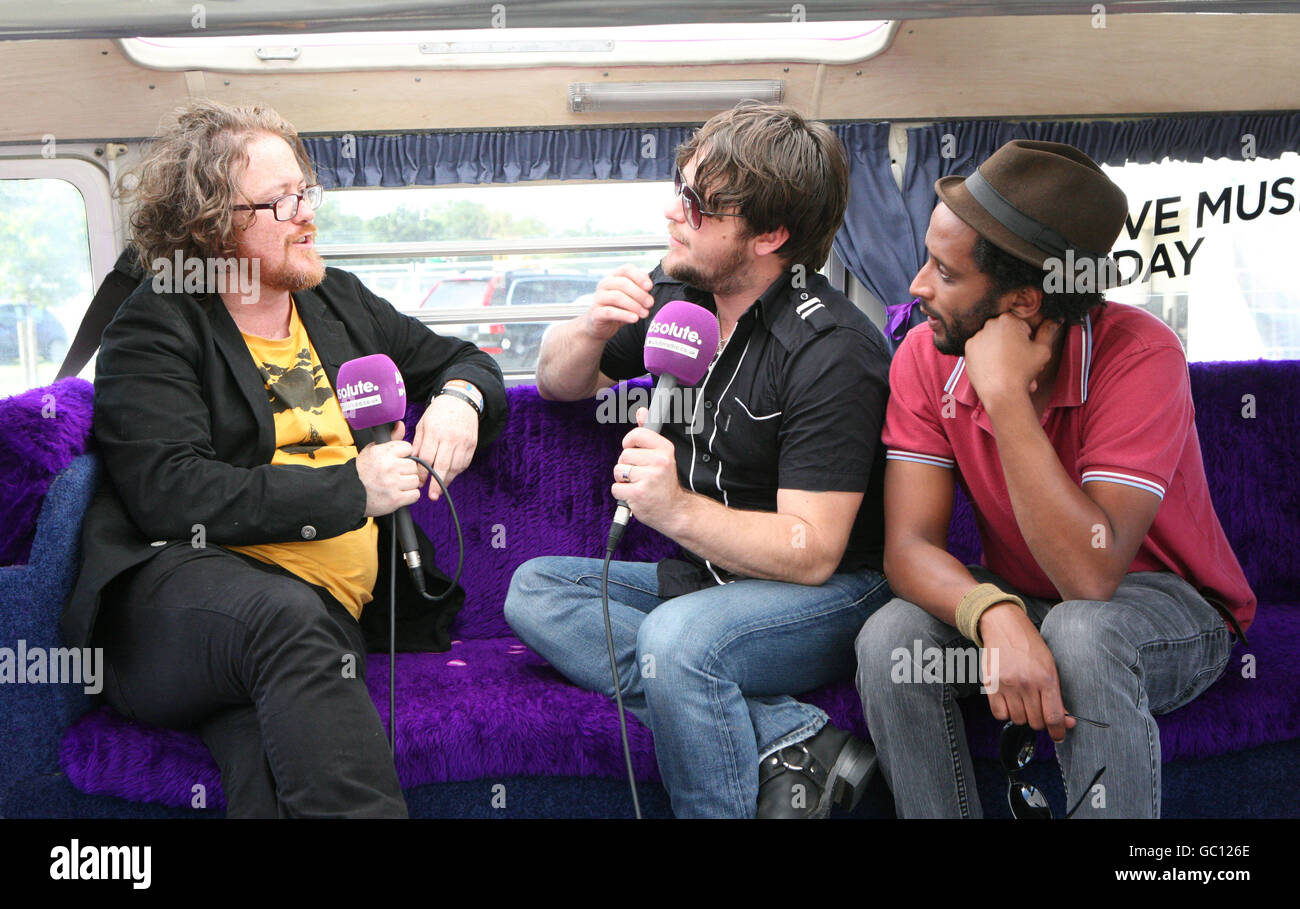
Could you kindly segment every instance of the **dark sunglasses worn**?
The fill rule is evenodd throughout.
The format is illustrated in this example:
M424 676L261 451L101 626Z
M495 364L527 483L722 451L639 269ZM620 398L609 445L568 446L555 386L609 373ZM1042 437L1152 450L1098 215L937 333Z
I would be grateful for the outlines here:
M1037 731L1030 726L1007 722L1002 729L999 748L1000 760L1008 778L1007 798L1013 817L1017 819L1052 819L1053 815L1043 793L1031 784L1018 778L1021 771L1033 760L1037 739ZM1077 811L1105 770L1104 765L1094 776L1073 808L1064 816L1068 819ZM1109 724L1072 714L1076 720L1088 723L1099 728L1108 728Z
M727 213L707 211L703 209L701 198L696 190L686 182L679 167L674 171L674 187L676 194L682 198L687 221L691 228L697 230L702 226L704 214L715 217L740 217L739 213Z

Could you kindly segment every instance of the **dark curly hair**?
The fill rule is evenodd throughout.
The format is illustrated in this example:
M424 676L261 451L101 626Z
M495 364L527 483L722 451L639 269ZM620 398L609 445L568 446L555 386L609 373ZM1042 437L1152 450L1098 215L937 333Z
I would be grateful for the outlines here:
M1005 293L1027 287L1033 287L1043 290L1041 310L1045 318L1069 325L1083 322L1085 315L1098 306L1104 306L1106 301L1102 292L1047 292L1045 288L1048 276L1045 270L1022 260L996 246L981 235L977 235L972 252L976 266L992 283L990 294L998 298Z

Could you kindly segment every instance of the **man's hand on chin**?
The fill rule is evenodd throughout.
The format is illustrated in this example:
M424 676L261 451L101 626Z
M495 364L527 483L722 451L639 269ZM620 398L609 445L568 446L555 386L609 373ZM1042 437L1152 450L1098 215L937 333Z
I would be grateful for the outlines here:
M967 377L986 410L990 410L1003 400L1026 398L1037 390L1037 378L1051 360L1056 340L1063 328L1060 322L1044 319L1036 331L1023 319L1007 311L998 317L988 320L981 329L966 342L964 351Z
M644 426L648 413L646 407L637 410L638 428L631 431L624 438L622 455L613 469L614 481L610 490L616 499L629 505L636 519L670 537L674 537L674 527L683 520L691 496L679 484L675 460L675 449L671 441Z

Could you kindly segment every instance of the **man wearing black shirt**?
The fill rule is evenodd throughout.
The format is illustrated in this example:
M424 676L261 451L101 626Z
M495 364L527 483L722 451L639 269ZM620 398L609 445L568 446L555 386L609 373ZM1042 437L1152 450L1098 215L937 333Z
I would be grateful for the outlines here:
M421 480L409 453L419 454L450 481L505 424L507 405L500 369L472 344L435 334L369 291L355 275L326 267L316 248L315 212L324 199L304 146L294 127L269 108L195 99L150 143L132 192L132 245L156 275L129 295L103 334L94 381L94 441L106 475L83 522L81 571L60 623L68 645L104 648L106 701L128 719L179 729L196 728L220 769L228 817L407 817L407 809L380 718L365 685L366 644L359 618L377 591L394 585L402 603L402 575L390 576L379 519L419 500ZM378 352L389 355L403 373L407 395L430 401L410 443L375 430L349 428L335 393L342 364ZM446 649L453 608L417 609L409 628L423 646ZM210 269L228 264L252 270L252 283L217 281L194 291L189 265Z
M748 102L714 118L677 151L677 194L666 210L670 247L652 276L625 265L600 283L589 312L548 332L538 366L538 390L546 398L578 401L621 380L646 374L643 351L649 321L668 300L687 299L717 313L721 341L709 370L696 388L679 390L689 418L667 422L659 434L645 428L643 409L612 474L614 497L629 504L635 517L681 544L687 559L652 563L614 562L610 568L610 609L624 703L653 730L659 767L677 817L817 817L857 803L875 759L870 746L826 724L826 713L791 697L851 673L855 631L891 595L880 571L883 539L879 436L887 394L888 355L883 338L862 312L815 271L827 258L847 201L847 167L842 146L826 125L804 120L791 109ZM601 560L551 557L532 560L518 569L505 603L506 617L520 638L577 684L613 696L601 608Z

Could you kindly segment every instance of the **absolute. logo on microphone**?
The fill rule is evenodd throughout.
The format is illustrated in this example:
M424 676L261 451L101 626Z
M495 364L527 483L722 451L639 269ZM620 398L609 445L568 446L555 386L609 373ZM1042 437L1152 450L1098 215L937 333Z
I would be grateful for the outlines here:
M702 349L703 338L695 328L688 324L655 320L649 325L645 347L661 349L695 359Z
M341 409L345 417L361 408L379 405L382 401L382 396L378 385L368 380L360 380L356 382L344 384L338 388L337 395Z
M390 357L384 354L372 354L350 360L342 364L335 379L337 396L342 414L352 429L365 429L401 420L406 410L407 399L402 375Z

